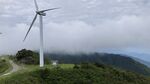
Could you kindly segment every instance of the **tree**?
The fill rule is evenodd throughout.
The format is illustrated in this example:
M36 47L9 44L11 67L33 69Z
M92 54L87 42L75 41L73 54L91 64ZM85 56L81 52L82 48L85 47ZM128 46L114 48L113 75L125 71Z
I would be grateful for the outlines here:
M15 57L16 60L21 63L26 64L39 64L39 54L36 52L29 50L23 49L19 51L18 51ZM45 59L44 59L46 64L50 64L50 60L45 57Z
M23 49L19 51L18 51L15 58L18 59L16 60L22 63L29 64L38 64L39 60L38 62L38 54L30 50Z

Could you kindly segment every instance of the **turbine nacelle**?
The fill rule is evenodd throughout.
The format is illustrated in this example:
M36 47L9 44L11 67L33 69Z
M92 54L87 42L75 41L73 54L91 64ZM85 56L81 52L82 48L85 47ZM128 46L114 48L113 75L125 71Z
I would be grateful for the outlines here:
M47 16L45 15L47 14L42 11L38 11L36 12L38 15Z
M43 10L39 11L37 11L35 12L39 15L46 16L46 13L44 12L55 10L60 8L52 8L50 9Z

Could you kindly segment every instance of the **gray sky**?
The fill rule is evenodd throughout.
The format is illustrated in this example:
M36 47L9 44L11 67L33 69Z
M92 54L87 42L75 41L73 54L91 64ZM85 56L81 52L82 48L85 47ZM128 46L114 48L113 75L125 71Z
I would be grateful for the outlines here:
M37 0L40 7L40 9L44 9L56 7L61 7L61 9L49 12L47 12L47 16L44 19L44 41L45 51L54 52L52 51L83 52L97 52L95 51L103 52L107 52L126 53L124 54L133 53L139 53L150 54L150 25L150 0L43 0ZM39 50L39 36L38 19L36 22L27 39L24 43L22 41L35 14L35 8L33 0L0 0L0 30L3 34L0 37L0 54L12 54L16 53L19 49L25 48L35 50ZM139 57L143 59L147 59L147 57L143 57Z

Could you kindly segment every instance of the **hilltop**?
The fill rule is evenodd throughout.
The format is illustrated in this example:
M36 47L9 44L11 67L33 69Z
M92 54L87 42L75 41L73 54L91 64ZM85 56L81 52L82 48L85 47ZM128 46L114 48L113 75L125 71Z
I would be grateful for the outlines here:
M50 64L51 62L51 60L59 60L57 61L61 64L73 64L90 63L95 63L102 64L115 67L116 68L118 68L124 70L130 71L136 73L142 74L143 75L150 76L150 68L143 64L139 62L128 56L124 55L117 54L101 53L90 53L86 54L84 53L80 54L82 53L75 54L59 53L48 53L46 54L45 55L45 62L46 64ZM23 49L19 51L18 51L16 55L17 56L12 57L17 63L31 65L33 64L36 65L39 63L39 57L38 53L35 52L30 50Z
M150 68L143 64L137 61L130 57L125 55L117 54L101 53L94 53L82 54L84 53L80 54L66 54L62 53L64 54L58 53L46 53L48 54L44 54L50 59L48 60L54 59L52 60L57 60L60 62L58 63L73 64L88 63L96 63L103 64L115 67L121 69L129 71L136 73L142 74L144 75L148 75L149 77L150 73Z
M74 68L52 68L41 68L43 69L38 68L34 70L22 73L17 73L7 77L1 78L0 81L1 84L37 84L148 84L150 81L150 79L144 76L138 75L140 74L135 74L131 72L123 71L109 67L104 65L94 64L82 64L80 65L75 65Z
M82 54L46 54L46 55L49 60L47 59L47 62L44 68L39 68L38 61L38 54L35 52L28 50L24 49L19 51L18 52L15 56L7 57L4 58L0 64L1 66L3 63L3 68L6 64L10 65L5 69L6 73L4 73L8 75L2 76L0 78L0 84L51 84L111 84L148 84L150 81L149 72L149 68L142 64L129 57L117 54L100 53ZM50 61L51 59L55 60L59 60L59 65L57 66L52 66ZM15 65L19 67L17 70L13 71L14 66L12 65ZM11 66L12 68L13 66L12 70L9 70ZM4 69L0 68L0 71Z

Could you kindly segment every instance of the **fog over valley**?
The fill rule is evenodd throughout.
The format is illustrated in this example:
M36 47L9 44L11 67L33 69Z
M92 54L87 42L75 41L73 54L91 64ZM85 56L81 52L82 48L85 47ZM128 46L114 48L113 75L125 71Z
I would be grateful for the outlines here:
M45 52L103 52L118 53L122 54L133 55L144 60L150 61L150 37L149 39L150 33L150 9L149 11L150 5L150 0L47 0L41 1L43 0L37 0L41 9L51 8L56 7L60 7L61 9L53 11L47 12L47 17L44 17L44 46ZM37 20L28 37L24 43L23 39L26 33L35 14L34 9L35 11L34 3L29 0L0 0L0 32L3 32L0 36L0 54L15 54L19 50L24 48L34 50L39 50L39 31L38 20Z

